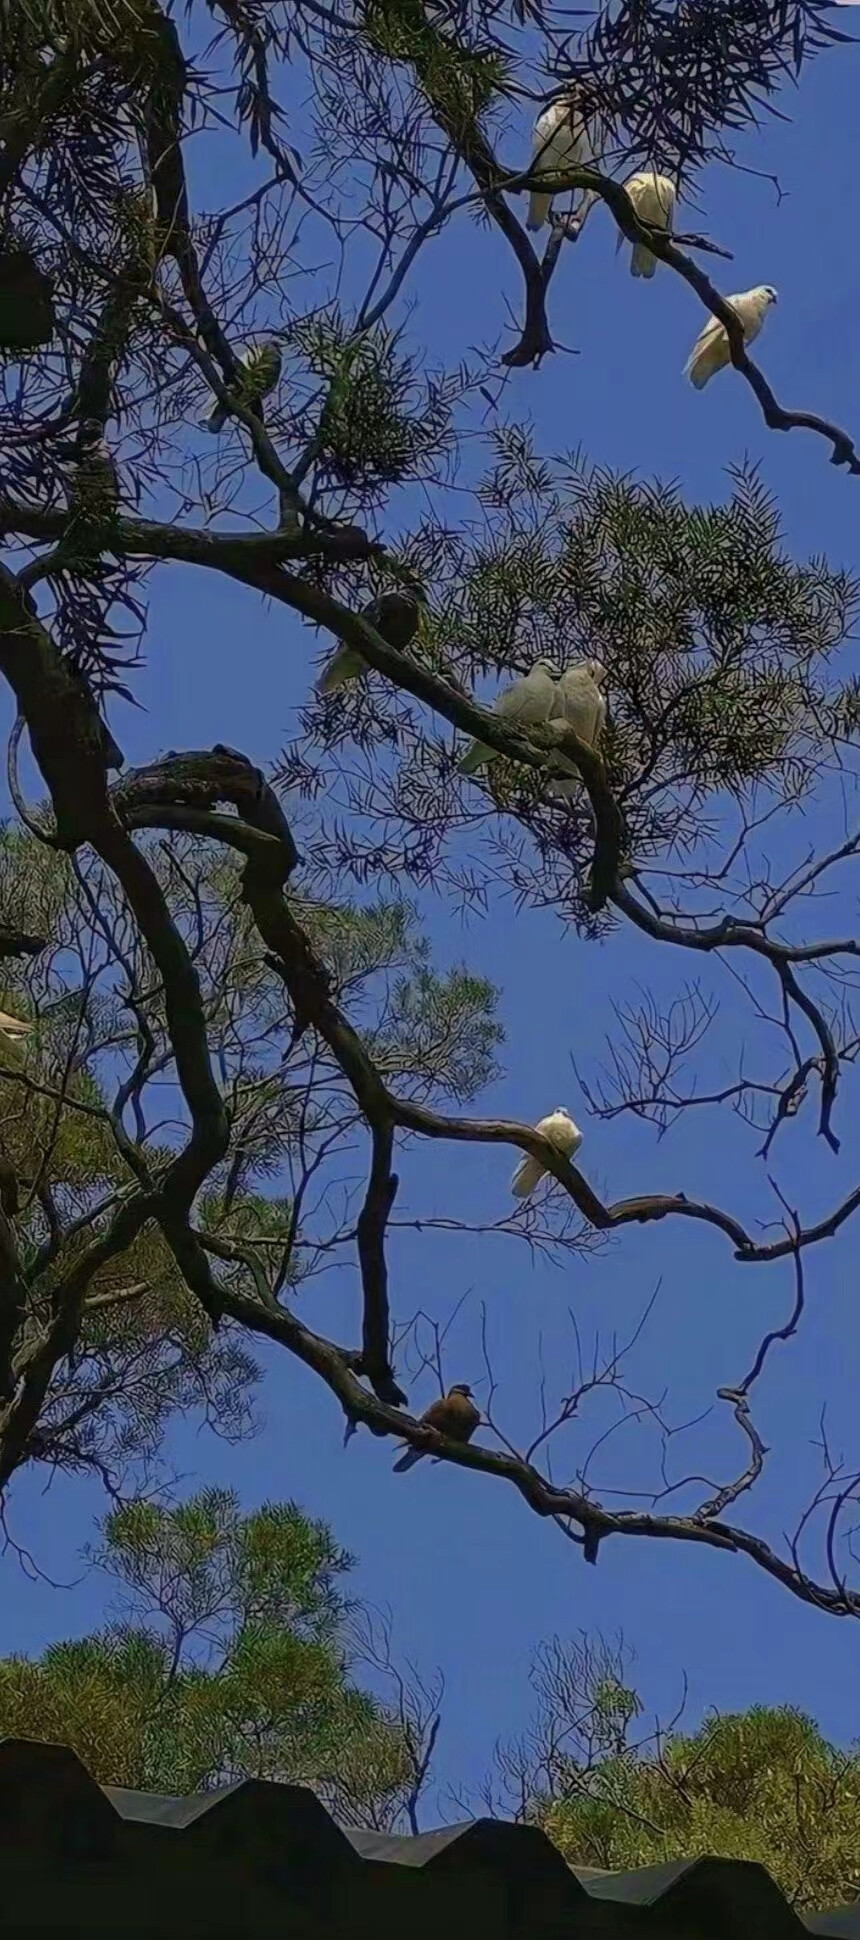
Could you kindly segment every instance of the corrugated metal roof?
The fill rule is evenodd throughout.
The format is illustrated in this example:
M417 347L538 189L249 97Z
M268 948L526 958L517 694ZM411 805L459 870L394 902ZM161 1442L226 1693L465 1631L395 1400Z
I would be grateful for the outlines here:
M183 1829L209 1810L216 1801L233 1796L239 1789L238 1783L222 1788L214 1788L210 1792L179 1797L147 1793L122 1787L104 1786L100 1788L108 1800L123 1819L139 1822L144 1822Z
M0 1901L7 1924L104 1927L168 1931L182 1912L183 1931L240 1924L244 1935L261 1934L285 1918L296 1933L365 1932L401 1940L405 1921L412 1940L427 1932L435 1940L473 1940L476 1920L483 1936L543 1935L575 1940L723 1940L802 1940L809 1933L835 1940L860 1940L860 1903L800 1919L762 1866L707 1857L622 1872L570 1867L540 1829L482 1818L411 1837L339 1828L308 1788L251 1779L181 1799L95 1783L72 1750L32 1740L0 1740Z
M494 1867L513 1877L539 1870L546 1879L565 1889L571 1901L584 1890L558 1850L539 1828L490 1819L468 1821L412 1837L349 1829L346 1836L363 1859L437 1871L466 1864Z
M696 1862L683 1859L629 1871L593 1873L589 1879L576 1868L573 1869L583 1881L592 1896L642 1905L651 1905L688 1873Z

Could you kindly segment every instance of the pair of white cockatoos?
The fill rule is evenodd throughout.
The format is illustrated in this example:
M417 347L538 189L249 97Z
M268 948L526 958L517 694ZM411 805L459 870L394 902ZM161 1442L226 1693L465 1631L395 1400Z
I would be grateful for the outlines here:
M573 663L559 675L549 660L539 659L525 676L505 687L496 698L492 711L503 724L519 729L556 722L567 724L587 746L597 749L606 718L606 703L600 688L607 672L601 661L587 660ZM474 741L457 765L460 773L471 776L499 757L498 751L479 741ZM573 795L580 785L579 778L550 781L547 792L557 798Z
M600 123L597 114L589 111L579 90L573 88L549 104L536 121L529 172L538 175L596 164L600 161ZM676 195L675 186L670 179L651 170L635 173L624 185L638 217L653 227L671 231ZM551 193L530 192L527 226L531 232L541 231L549 219L553 199ZM632 248L631 273L636 277L653 277L658 261L645 245L637 243ZM572 212L577 218L576 228L582 228L586 215L598 197L587 191L576 191Z
M599 124L595 115L589 115L579 91L573 88L548 106L535 123L530 173L541 174L599 162ZM650 169L635 173L623 185L640 220L671 235L677 190L671 179ZM713 375L731 364L728 336L722 322L711 316L698 337L684 371L696 389L703 389ZM762 285L726 298L741 320L745 343L750 344L761 330L770 306L778 300L774 287ZM527 228L538 232L549 219L553 195L534 191L530 195ZM634 243L631 254L631 272L634 277L652 278L657 268L657 257L644 243ZM596 197L593 193L577 191L574 206L577 230L581 228ZM624 239L619 232L618 248Z
M534 1130L568 1160L572 1160L582 1145L583 1139L582 1134L564 1107L556 1107L553 1112L539 1121ZM548 1171L543 1162L529 1155L524 1155L513 1174L510 1189L516 1198L528 1198Z

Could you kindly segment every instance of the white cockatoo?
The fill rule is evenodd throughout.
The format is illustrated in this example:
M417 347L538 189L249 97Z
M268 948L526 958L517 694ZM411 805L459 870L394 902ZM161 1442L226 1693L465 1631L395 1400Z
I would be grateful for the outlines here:
M577 90L573 89L551 103L539 116L535 124L530 172L536 174L587 165L595 160L596 140L596 125L594 119L589 119ZM551 194L531 191L526 227L534 233L544 227L549 217L552 200Z
M623 184L638 217L644 222L671 234L676 197L676 189L671 179L652 171L638 172ZM653 278L657 267L657 258L644 244L636 243L632 247L631 262L631 274L635 277ZM618 244L619 249L624 238L619 231Z
M280 377L282 362L281 351L277 339L268 336L256 344L244 347L239 357L239 375L234 386L229 387L239 403L248 408L258 403L274 389ZM230 414L217 400L201 422L201 427L214 434L220 433Z
M15 1017L0 1010L0 1034L14 1040L25 1037L32 1033L34 1027L32 1023Z
M552 663L539 658L534 664L527 675L502 690L495 701L492 711L505 724L515 728L549 722L556 696L556 684ZM458 772L469 776L498 757L498 751L475 740L458 763Z
M391 590L382 594L361 609L361 617L367 620L390 646L401 651L408 647L419 627L420 607L416 597ZM355 649L344 644L337 648L325 665L316 684L318 693L325 696L367 673L369 665Z
M584 1141L582 1134L564 1107L556 1107L552 1113L537 1122L535 1130L570 1161L575 1156ZM511 1183L512 1194L519 1199L529 1197L534 1191L547 1169L543 1162L528 1155L524 1155L514 1173Z
M597 749L605 725L607 710L606 701L600 690L606 675L606 667L596 659L573 663L563 672L556 684L556 691L551 719L565 722L587 746ZM547 794L555 799L571 798L581 786L581 780L572 776L570 780L555 778L548 783Z
M684 372L697 390L703 389L713 375L731 363L728 335L722 323L712 316L697 338ZM745 344L752 342L761 330L770 306L778 301L777 291L771 286L756 286L750 290L727 297L726 301L737 314L742 325Z

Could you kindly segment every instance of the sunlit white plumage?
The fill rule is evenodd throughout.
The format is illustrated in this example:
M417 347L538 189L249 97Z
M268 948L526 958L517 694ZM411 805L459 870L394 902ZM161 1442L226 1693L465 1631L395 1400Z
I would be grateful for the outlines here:
M538 659L527 675L502 690L495 701L492 711L507 725L518 728L549 721L556 698L556 687L551 662ZM498 757L497 751L475 740L457 765L460 773L470 775Z
M703 389L712 376L731 363L728 335L722 323L712 316L697 339L684 371L697 390ZM772 286L756 286L750 290L727 297L726 301L737 314L742 324L745 343L749 344L759 334L771 305L778 301L777 292Z
M597 749L605 725L607 709L605 698L599 689L606 676L606 667L596 659L572 663L563 673L557 683L551 720L564 721L587 746ZM556 778L547 784L547 794L554 799L565 799L575 795L581 785L581 779L572 777L568 780Z
M535 1130L568 1159L572 1159L582 1145L583 1136L564 1107L556 1107L552 1112L537 1123ZM543 1162L525 1154L514 1172L511 1184L512 1194L518 1198L526 1198L534 1191L547 1169Z
M595 125L587 116L575 90L552 102L541 114L535 124L530 172L538 174L586 165L595 159ZM529 231L538 232L548 221L553 196L539 192L530 192L527 226Z
M652 171L644 171L635 174L623 185L639 218L656 228L671 233L676 197L675 187L671 179ZM657 258L644 244L635 243L631 255L631 274L635 277L652 278L657 268ZM619 247L623 238L619 232Z

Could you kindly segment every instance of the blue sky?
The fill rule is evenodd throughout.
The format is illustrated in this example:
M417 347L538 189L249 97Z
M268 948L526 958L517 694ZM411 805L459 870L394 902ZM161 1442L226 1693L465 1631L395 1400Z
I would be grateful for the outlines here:
M355 1588L394 1611L396 1646L429 1672L441 1665L448 1687L436 1769L442 1783L476 1784L498 1738L522 1728L529 1709L527 1671L532 1645L550 1633L621 1629L637 1654L637 1679L649 1711L673 1712L687 1672L691 1722L706 1708L790 1701L811 1710L837 1741L860 1733L860 1714L845 1708L860 1654L858 1627L808 1610L742 1560L673 1544L614 1539L603 1546L596 1569L492 1479L427 1465L408 1478L391 1477L391 1447L360 1433L343 1452L341 1412L307 1372L267 1351L264 1433L237 1451L188 1421L171 1435L170 1458L190 1488L208 1480L237 1486L246 1505L291 1496L326 1519L359 1559ZM511 377L505 398L512 413L529 415L544 450L581 446L594 461L680 481L688 498L722 498L728 465L750 456L778 497L791 550L860 569L860 482L829 467L827 446L804 433L769 434L747 387L728 373L697 397L680 374L702 318L694 295L666 271L647 286L630 280L607 214L598 211L576 251L568 250L551 288L554 334L580 351ZM677 1223L625 1234L603 1258L553 1269L511 1242L465 1236L394 1236L389 1263L400 1309L423 1305L443 1319L467 1290L470 1298L452 1341L451 1377L482 1381L477 1318L487 1304L499 1414L513 1440L534 1432L541 1358L562 1383L573 1360L572 1309L586 1343L628 1334L658 1282L661 1294L631 1370L641 1391L668 1390L667 1413L678 1422L708 1406L715 1387L743 1375L761 1331L786 1319L793 1293L789 1267L741 1268L720 1236ZM503 961L504 1077L480 1102L487 1111L532 1120L563 1099L586 1129L583 1169L610 1197L657 1189L703 1193L751 1220L769 1203L753 1137L723 1112L701 1115L659 1144L651 1131L626 1124L588 1124L570 1061L592 1070L615 998L630 997L636 982L669 993L693 973L688 963L619 932L600 946L565 937L550 918L499 907L466 928L433 902L423 912L440 962L467 961L496 979ZM744 158L779 179L784 199L756 175L712 169L702 182L703 212L690 219L735 253L720 271L725 292L771 281L781 294L758 349L779 399L839 419L860 436L860 268L843 185L853 179L860 53L844 48L822 58L781 102L792 122L772 122ZM130 762L164 748L226 740L265 764L291 735L321 643L285 613L266 611L244 590L172 567L155 579L145 667L137 690L148 711L114 719ZM855 1314L857 1226L814 1255L803 1338L775 1352L758 1410L772 1465L743 1515L776 1544L821 1478L814 1442L824 1399L836 1445L855 1458L860 1329ZM517 273L498 238L460 216L407 288L413 335L435 361L455 361L496 334L505 296L518 301ZM505 1206L510 1160L491 1149L412 1145L400 1165L404 1210L496 1217ZM11 1526L55 1579L71 1584L101 1500L87 1486L22 1476L11 1493ZM60 1592L26 1580L11 1554L0 1558L0 1651L37 1651L52 1638L85 1632L104 1617L106 1591L97 1577ZM836 1202L857 1176L858 1090L847 1082L840 1110L841 1156L817 1150L808 1122L788 1127L775 1164L782 1189L814 1219ZM731 1423L715 1417L673 1450L674 1472L734 1473L742 1453ZM625 1428L594 1469L605 1485L649 1486L660 1452L649 1433ZM308 1294L307 1318L343 1338L356 1332L356 1278L351 1266L322 1294ZM716 979L724 1006L712 1049L715 1069L751 1031L749 1014L728 981ZM826 910L827 929L852 920L856 904L846 879ZM611 1417L597 1409L566 1453L580 1455ZM828 836L823 811L808 830L810 841Z

